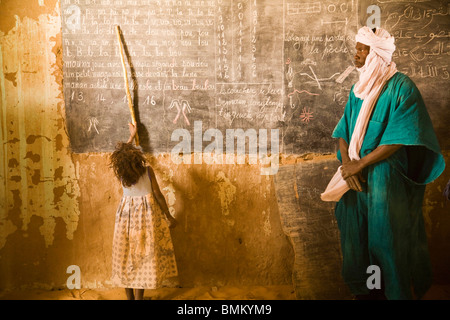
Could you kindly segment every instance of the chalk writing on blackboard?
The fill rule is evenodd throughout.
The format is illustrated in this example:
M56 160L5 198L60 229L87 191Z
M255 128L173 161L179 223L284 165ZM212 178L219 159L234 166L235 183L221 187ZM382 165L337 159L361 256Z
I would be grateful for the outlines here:
M310 108L305 108L307 107L303 108L302 112L300 116L301 120L308 123L313 117L313 112L310 111Z
M450 115L447 111L450 94L448 90L442 90L442 88L448 88L450 83L449 65L450 47L450 0L441 0L439 1L381 1L377 3L381 11L381 26L390 32L395 37L396 50L393 55L393 59L397 65L398 70L411 78L420 90L430 114L434 128L440 141L441 148L446 149L450 148L450 141L448 133L448 124L450 120ZM366 6L364 0L361 5Z
M283 20L273 18L283 15L283 0L267 1L246 0L238 1L225 0L207 1L184 0L178 1L106 1L62 0L62 10L64 87L67 107L68 128L72 150L77 152L111 150L120 136L114 121L126 121L126 102L118 49L114 37L114 26L119 24L126 54L127 73L138 119L143 128L150 133L146 139L154 151L169 151L171 142L168 138L171 130L184 125L192 128L192 121L214 122L216 126L224 129L230 126L265 128L275 127L283 117L282 85L284 72L279 67L282 45ZM82 134L83 119L94 117L102 124L99 136ZM255 93L241 93L247 88L253 88Z
M169 138L172 131L180 127L193 130L192 123L197 120L221 130L229 128L279 128L283 138L281 148L286 152L300 153L336 151L336 144L330 135L340 117L352 84L357 81L358 73L352 67L355 34L359 26L367 22L369 0L292 1L282 0L169 0L61 0L62 23L64 90L68 131L72 150L76 152L111 151L124 133L116 129L127 125L128 111L119 52L116 41L114 26L119 25L122 32L130 87L143 141L155 152L169 152L173 144ZM399 70L413 78L421 90L427 104L439 109L438 115L447 109L448 94L438 89L448 87L450 75L448 67L449 45L449 0L421 2L397 1L377 1L381 11L381 25L395 36L397 49L393 56ZM437 129L445 132L445 117L437 117Z
M98 120L94 117L90 117L92 118L89 118L89 127L87 131L90 132L92 127L97 133L98 135L99 133L97 127L98 123L99 124Z
M183 117L185 122L189 127L190 123L187 117L186 112L190 113L191 112L191 108L189 104L186 100L182 100L181 102L177 99L173 99L169 107L169 109L171 109L175 107L177 110L177 114L175 118L171 121L175 124L177 123L178 119L180 117L181 113Z

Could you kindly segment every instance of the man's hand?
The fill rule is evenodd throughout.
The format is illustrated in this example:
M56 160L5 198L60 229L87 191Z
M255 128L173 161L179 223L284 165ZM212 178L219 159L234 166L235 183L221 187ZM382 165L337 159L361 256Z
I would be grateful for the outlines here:
M352 160L350 161L344 162L341 167L341 172L342 176L344 179L345 180L350 177L356 175L360 173L363 168L360 161L358 160Z
M362 182L365 182L360 174L352 176L351 176L346 179L345 180L349 188L356 191L361 192L362 190Z
M358 160L354 160L352 161L348 161L344 163L341 167L341 174L343 178L346 182L350 189L357 191L362 191L362 182L366 182L362 175L361 171L363 168L361 164Z

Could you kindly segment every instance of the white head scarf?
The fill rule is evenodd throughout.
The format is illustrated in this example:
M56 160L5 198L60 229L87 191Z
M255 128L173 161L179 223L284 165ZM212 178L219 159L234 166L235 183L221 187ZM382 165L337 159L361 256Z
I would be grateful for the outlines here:
M363 67L358 69L360 73L360 79L356 84L354 90L355 96L363 100L374 88L375 83L379 80L388 80L384 78L389 69L396 69L395 63L392 62L392 55L395 50L394 39L387 31L381 28L377 28L375 33L367 26L359 29L359 30L355 38L356 41L371 47Z
M370 47L370 51L366 58L366 61L363 67L357 69L360 73L358 82L357 82L353 91L356 97L364 100L371 91L373 91L375 83L380 81L384 82L390 78L385 79L387 72L391 69L396 69L395 63L392 60L392 55L395 51L394 38L385 30L381 28L376 29L375 33L368 27L361 27L356 35L355 40Z
M360 77L353 90L355 96L363 100L362 104L349 145L348 154L351 160L360 160L359 154L365 135L369 120L371 116L373 109L384 86L387 82L397 71L396 65L392 60L392 55L395 50L394 39L387 31L381 28L377 28L375 33L368 27L363 27L359 29L355 40L370 47L370 51L366 58L364 66L358 69L360 73ZM343 194L349 190L347 183L342 177L340 167L329 183L325 191L321 195L322 201L339 201Z
M394 43L395 39L385 29L381 28L376 28L375 34L370 28L366 26L359 29L357 34L355 38L356 41L365 45L370 46L370 51L377 55L381 57L388 66L392 59L392 55L396 47Z

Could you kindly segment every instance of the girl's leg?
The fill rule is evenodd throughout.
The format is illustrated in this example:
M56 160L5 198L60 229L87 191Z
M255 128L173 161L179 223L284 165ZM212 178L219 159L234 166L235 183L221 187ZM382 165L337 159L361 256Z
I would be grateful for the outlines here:
M143 300L144 294L144 289L135 289L135 300Z
M133 289L131 288L125 288L126 296L127 296L127 300L135 300L134 293L133 294Z

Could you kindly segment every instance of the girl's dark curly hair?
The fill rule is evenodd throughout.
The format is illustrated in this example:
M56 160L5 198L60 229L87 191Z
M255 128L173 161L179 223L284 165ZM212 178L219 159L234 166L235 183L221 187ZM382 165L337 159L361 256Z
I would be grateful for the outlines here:
M146 171L146 159L143 153L138 149L129 143L119 142L116 146L115 151L111 154L110 159L110 166L113 170L115 175L121 182L124 187L129 187L135 184L139 179Z

